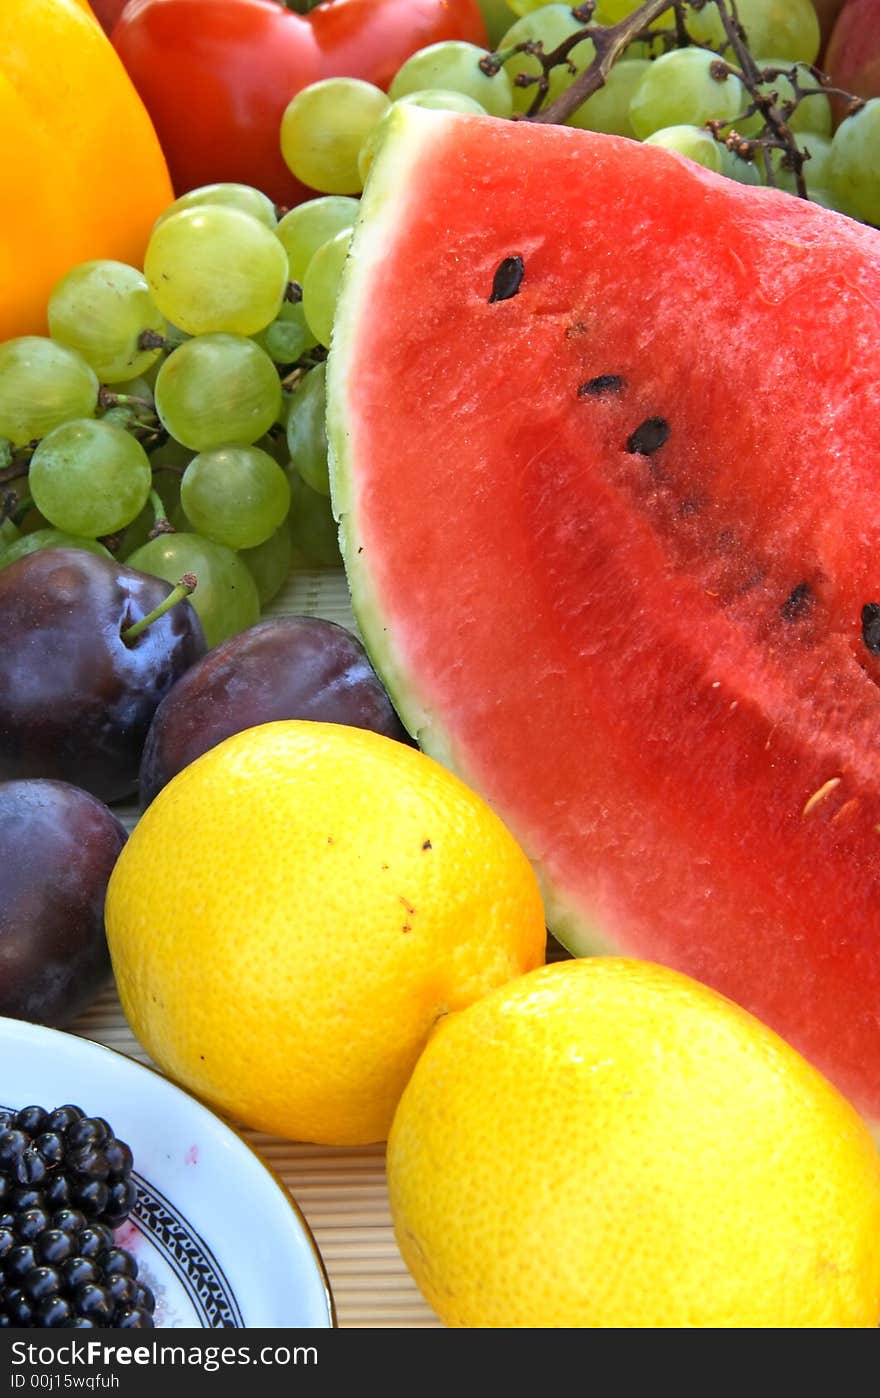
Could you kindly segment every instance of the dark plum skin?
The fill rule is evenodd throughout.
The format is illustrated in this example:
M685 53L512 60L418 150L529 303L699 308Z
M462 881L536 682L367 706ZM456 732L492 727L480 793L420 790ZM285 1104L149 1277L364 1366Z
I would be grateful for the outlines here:
M143 751L140 779L140 807L145 808L168 781L196 758L236 732L268 722L292 719L332 722L370 729L405 743L411 742L359 640L342 625L311 616L287 616L263 621L217 645L179 679L156 711Z
M166 581L147 575L108 558L77 549L32 552L0 572L0 780L43 776L73 783L108 803L136 792L142 747L155 710L176 679L207 650L201 624L189 601L180 601L128 644L120 633L150 612L173 590Z
M103 802L74 785L53 780L33 779L0 782L0 1015L58 1027L64 1027L88 1006L111 973L104 928L104 904L108 879L127 837L125 828Z

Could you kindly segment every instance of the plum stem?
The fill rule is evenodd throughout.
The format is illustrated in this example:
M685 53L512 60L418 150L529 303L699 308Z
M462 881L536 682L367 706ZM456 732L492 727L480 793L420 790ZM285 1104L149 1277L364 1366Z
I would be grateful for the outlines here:
M149 613L122 631L121 635L124 642L128 645L133 641L151 624L165 614L174 606L193 593L197 585L196 575L186 572L181 579L161 603Z

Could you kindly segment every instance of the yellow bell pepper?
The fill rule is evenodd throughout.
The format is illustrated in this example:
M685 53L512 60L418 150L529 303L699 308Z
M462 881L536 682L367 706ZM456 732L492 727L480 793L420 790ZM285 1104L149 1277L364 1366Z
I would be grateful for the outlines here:
M164 157L148 115L113 48L83 0L16 0L16 4L0 4L0 185L4 217L0 229L0 340L24 333L46 333L46 301L53 284L68 268L88 258L111 257L140 266L152 223L173 196Z

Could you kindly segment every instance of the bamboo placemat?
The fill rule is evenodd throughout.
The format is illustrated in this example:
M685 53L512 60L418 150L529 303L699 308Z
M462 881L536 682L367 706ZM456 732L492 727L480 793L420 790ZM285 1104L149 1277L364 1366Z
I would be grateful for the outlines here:
M383 1147L333 1148L293 1143L242 1128L237 1128L286 1186L307 1221L321 1253L334 1300L338 1326L349 1328L443 1328L421 1297L403 1263L394 1239L386 1191ZM98 1041L144 1063L151 1063L125 1022L115 991L110 987L73 1027L75 1032Z
M393 1235L385 1179L383 1147L333 1148L293 1143L244 1129L242 1134L283 1181L306 1218L325 1262L340 1328L442 1328L438 1319L421 1297L402 1260ZM267 609L265 615L302 614L317 615L357 630L351 610L346 582L341 569L293 573L285 589ZM142 1062L151 1062L128 1028L113 987L108 987L86 1014L72 1026L74 1032L96 1040ZM117 808L117 813L130 829L138 815L133 804ZM560 955L555 947L547 954Z

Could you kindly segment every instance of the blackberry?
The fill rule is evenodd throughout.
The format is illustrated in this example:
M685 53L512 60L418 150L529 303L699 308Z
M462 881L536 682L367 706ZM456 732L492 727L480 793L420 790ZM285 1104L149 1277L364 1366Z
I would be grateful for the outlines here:
M153 1328L155 1300L149 1288L139 1281L136 1258L115 1243L113 1230L127 1218L135 1199L131 1151L102 1117L88 1117L79 1107L70 1104L51 1110L32 1105L15 1112L0 1112L0 1328L15 1326L91 1328Z
M128 1216L136 1195L131 1177L132 1155L130 1148L114 1136L111 1126L101 1117L87 1117L80 1107L68 1104L51 1111L32 1105L15 1112L0 1113L0 1210L17 1214L41 1210L75 1209L96 1221L116 1228Z

